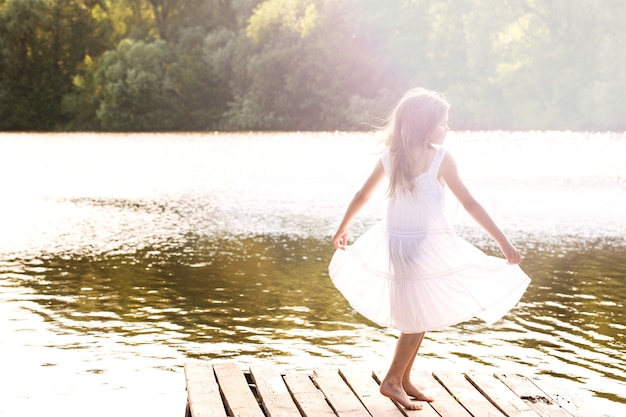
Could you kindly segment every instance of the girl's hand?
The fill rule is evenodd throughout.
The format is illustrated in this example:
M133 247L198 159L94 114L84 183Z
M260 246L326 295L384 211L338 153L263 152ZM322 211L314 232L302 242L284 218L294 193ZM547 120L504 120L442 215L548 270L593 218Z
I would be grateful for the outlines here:
M510 242L506 242L506 243L500 246L500 249L507 260L507 264L516 265L522 262L522 257L520 253Z
M347 231L349 230L339 229L333 238L333 244L336 250L337 249L345 250L347 244L349 232Z

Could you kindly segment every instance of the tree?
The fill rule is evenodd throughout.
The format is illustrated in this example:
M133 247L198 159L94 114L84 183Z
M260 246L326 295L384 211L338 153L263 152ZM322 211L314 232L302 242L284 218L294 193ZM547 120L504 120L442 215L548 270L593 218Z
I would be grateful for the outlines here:
M71 117L68 126L73 129L133 130L199 130L219 128L231 97L227 75L228 67L221 49L228 46L233 33L222 25L234 25L236 21L229 2L219 1L190 0L189 2L135 2L131 7L122 7L122 2L107 4L100 11L100 18L116 29L110 31L112 41L125 33L128 37L117 43L116 49L96 58L86 57L84 63L77 68L73 90L65 96L64 109ZM119 21L136 22L141 31L124 30ZM153 20L150 4L159 21L158 31L150 30Z
M296 0L266 0L255 9L246 29L247 38L252 42L247 59L241 63L246 75L233 84L234 101L227 115L231 123L247 129L285 129L306 130L363 128L362 120L353 116L355 110L364 110L363 104L379 95L385 79L384 64L374 59L366 39L363 35L363 23L354 12L360 5L360 1Z
M420 85L441 91L453 102L451 121L456 129L624 129L622 91L626 85L623 21L626 11L617 0L409 0L385 2L369 0L0 0L0 130L108 129L113 130L295 129L304 130L368 128L372 120L382 116L407 88Z
M121 42L116 50L105 53L96 74L97 79L102 91L97 113L102 129L116 131L148 131L177 130L181 115L176 104L177 96L167 70L173 57L164 41L150 42L125 40Z
M0 6L0 87L2 102L0 109L0 130L51 130L61 125L64 121L61 106L62 97L70 89L75 68L78 63L82 62L87 51L93 48L95 53L99 53L98 49L90 47L89 40L94 26L88 10L80 1L8 0Z
M596 25L592 28L585 29L593 32L593 41L592 46L594 51L593 58L584 57L580 63L581 71L591 72L593 76L583 85L577 86L580 95L579 104L579 109L583 119L587 122L586 129L622 131L626 130L626 121L623 110L626 106L626 100L623 93L626 87L626 52L623 47L626 42L626 33L623 29L623 23L626 18L626 10L621 2L616 1L596 2L595 19Z
M175 60L169 68L169 72L184 118L181 126L186 130L217 130L223 128L223 120L224 114L228 109L228 103L233 99L229 83L231 74L230 65L230 56L235 33L223 28L214 30L206 36L203 31L187 31L177 42L174 46Z

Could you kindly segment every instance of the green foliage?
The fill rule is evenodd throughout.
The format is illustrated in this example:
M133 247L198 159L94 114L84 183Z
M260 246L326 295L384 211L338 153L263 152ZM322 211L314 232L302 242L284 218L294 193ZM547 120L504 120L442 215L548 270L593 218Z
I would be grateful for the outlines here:
M246 30L246 35L256 43L260 43L265 36L271 36L272 32L279 36L282 34L294 34L304 38L315 28L319 15L315 2L307 0L267 0L256 7L248 22Z
M62 124L64 120L61 111L62 96L67 93L77 65L82 62L88 47L86 42L92 32L91 21L86 9L80 1L10 0L6 0L0 9L0 95L2 102L0 109L0 130L51 130Z
M230 63L229 52L234 35L231 31L222 28L213 31L205 36L200 30L190 31L180 38L174 49L176 58L169 70L170 76L174 85L182 112L184 116L181 127L185 130L218 130L222 127L223 115L228 109L228 104L232 99L229 83Z
M68 120L65 128L69 130L96 131L101 129L100 123L96 115L99 105L99 99L101 95L101 86L97 84L95 74L97 67L96 63L88 54L84 60L83 64L77 67L77 74L73 80L73 91L64 96L62 102L62 109Z
M105 53L96 74L98 84L102 86L101 98L96 114L104 130L123 131L148 131L175 130L180 116L175 105L176 95L172 82L168 75L167 68L172 62L172 57L164 41L147 42L126 40L121 42L116 50Z
M386 86L385 65L378 61L369 51L370 45L362 34L362 21L352 14L358 6L358 1L276 1L271 0L256 8L245 31L255 46L250 49L251 57L246 64L244 72L248 75L233 85L234 101L227 115L231 124L247 129L287 129L304 130L365 128L363 117L366 109L355 105L381 95ZM359 115L353 113L358 109Z
M619 2L603 0L413 0L387 1L371 0L0 0L0 130L151 130L281 129L292 130L364 129L383 115L407 88L419 85L442 91L452 103L451 123L457 129L557 129L624 130L622 90L626 87L625 33L622 28L626 10Z
M91 64L79 67L74 82L73 91L65 96L64 109L71 117L70 129L87 130L140 131L218 129L231 97L224 71L226 67L219 54L205 54L207 48L219 48L221 43L228 43L231 32L219 27L209 33L198 23L212 21L216 26L219 22L234 25L234 14L227 4L219 2L212 5L198 0L185 3L187 9L170 12L164 7L176 3L153 3L162 20L159 33L167 37L168 41L156 40L142 31L137 39L127 38L118 43L117 50L108 52ZM108 14L120 13L128 19L139 14L139 8L127 9L127 13L122 13L118 10L107 8ZM181 21L188 25L176 32L170 31L166 27L177 26ZM113 31L115 40L120 33L130 34L126 31ZM229 19L220 20L220 13Z

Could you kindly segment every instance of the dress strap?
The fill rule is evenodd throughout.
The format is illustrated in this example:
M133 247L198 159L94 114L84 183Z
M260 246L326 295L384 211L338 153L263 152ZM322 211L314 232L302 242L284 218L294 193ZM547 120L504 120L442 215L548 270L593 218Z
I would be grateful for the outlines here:
M447 150L444 148L438 148L431 164L428 171L430 176L436 177L439 171L439 168L441 164Z
M383 152L383 153L381 157L382 164L386 175L388 178L391 174L391 155L389 150L388 149Z

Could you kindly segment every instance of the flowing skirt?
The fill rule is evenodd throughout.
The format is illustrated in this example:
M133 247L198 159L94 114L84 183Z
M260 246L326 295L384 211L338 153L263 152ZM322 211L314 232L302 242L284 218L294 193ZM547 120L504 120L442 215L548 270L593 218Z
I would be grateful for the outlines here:
M509 265L505 259L489 256L456 235L453 229L430 230L426 233L391 233L385 229L384 222L379 222L345 250L337 250L329 265L329 274L334 284L355 310L370 320L382 326L395 328L404 333L413 333L441 329L477 317L489 324L496 322L518 303L531 281L518 265Z

